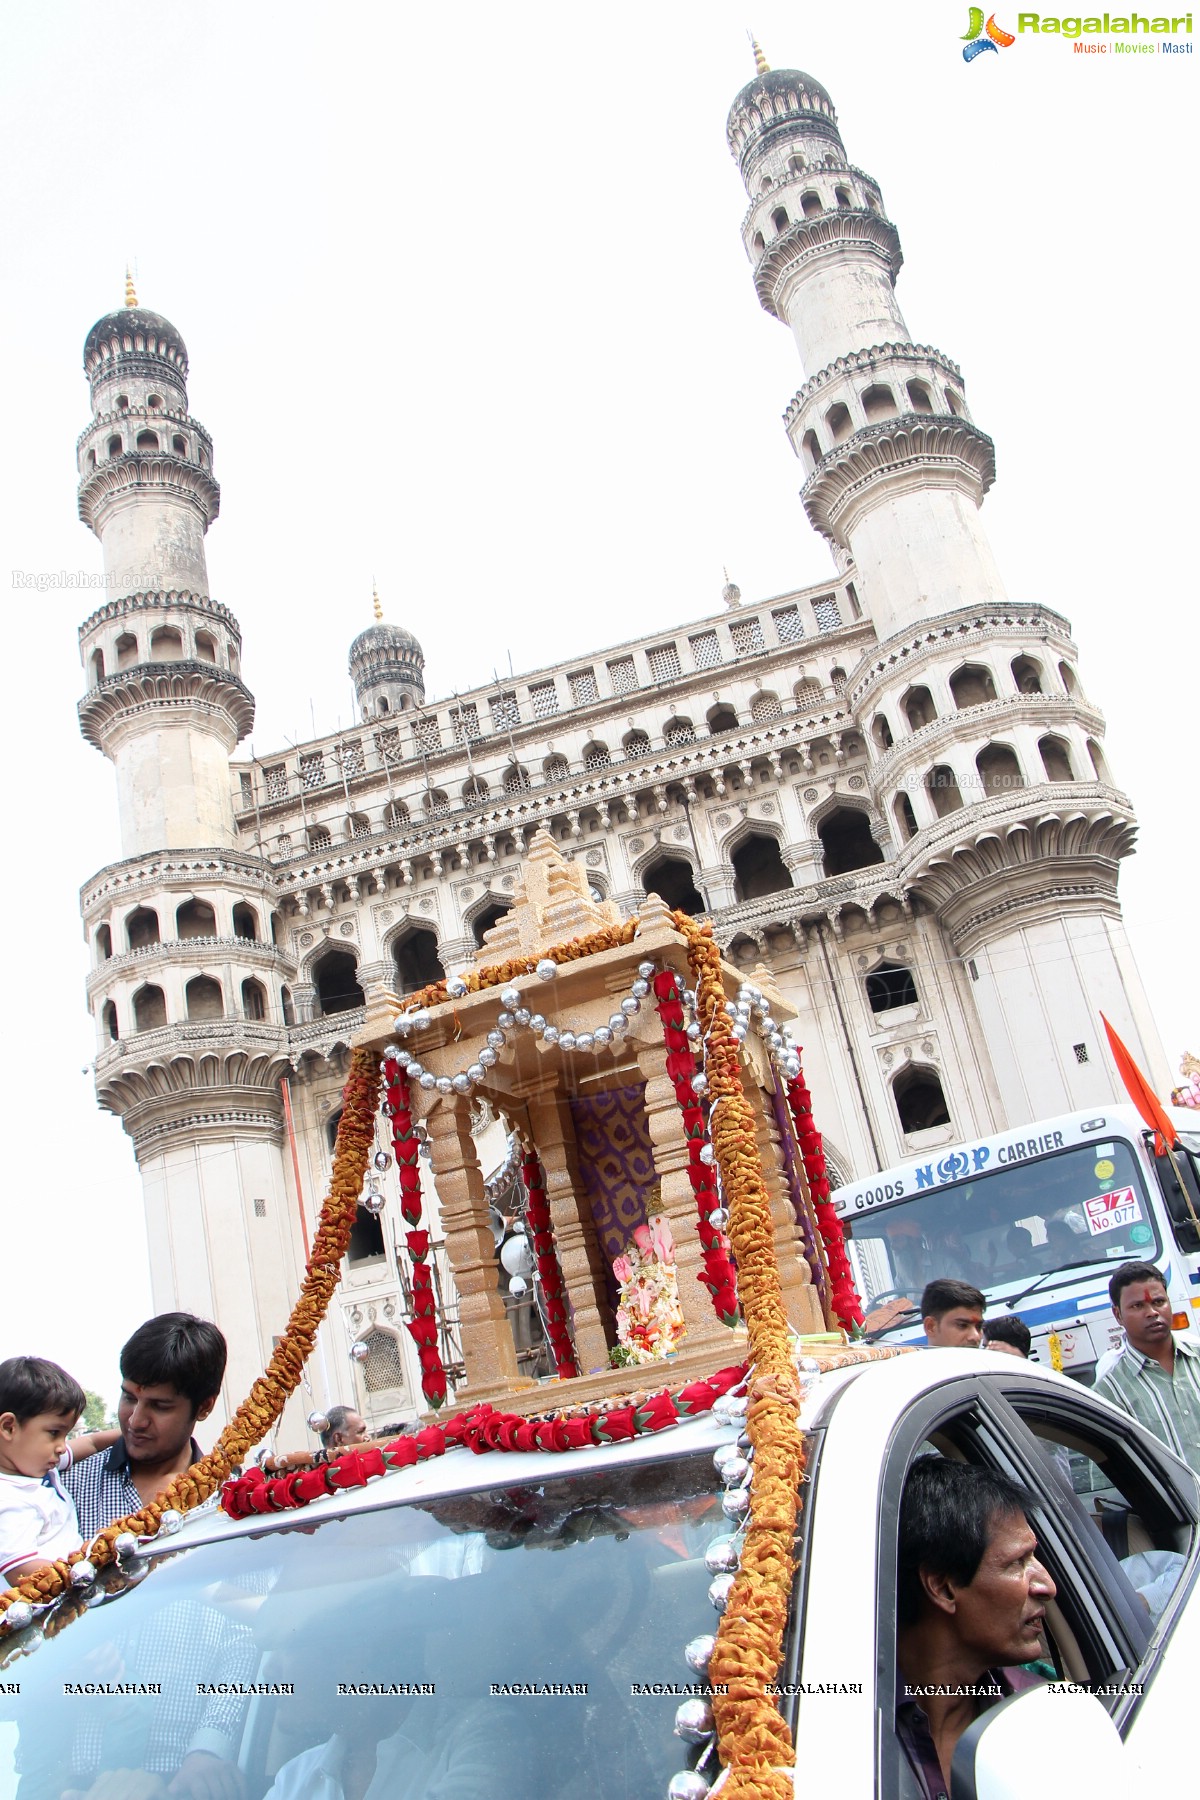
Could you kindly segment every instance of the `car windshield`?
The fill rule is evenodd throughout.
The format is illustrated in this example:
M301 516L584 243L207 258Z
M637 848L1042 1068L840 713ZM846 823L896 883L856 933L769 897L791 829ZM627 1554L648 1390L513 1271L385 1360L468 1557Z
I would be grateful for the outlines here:
M1009 1296L1068 1265L1130 1260L1154 1261L1161 1246L1133 1150L1122 1140L1107 1140L990 1171L974 1179L928 1192L852 1217L852 1239L869 1304L895 1294L918 1301L926 1282L942 1276L970 1282L991 1297Z
M10 1643L0 1683L0 1792L17 1800L55 1800L81 1792L158 1800L188 1757L239 1763L244 1800L307 1800L346 1790L377 1800L524 1800L587 1795L617 1800L662 1793L688 1756L671 1730L681 1699L703 1691L683 1655L689 1638L716 1630L703 1551L727 1531L710 1454L574 1474L530 1486L511 1486L322 1518L319 1506L277 1529L182 1549L153 1560L133 1586L115 1570L103 1571L97 1601L51 1637L54 1615Z

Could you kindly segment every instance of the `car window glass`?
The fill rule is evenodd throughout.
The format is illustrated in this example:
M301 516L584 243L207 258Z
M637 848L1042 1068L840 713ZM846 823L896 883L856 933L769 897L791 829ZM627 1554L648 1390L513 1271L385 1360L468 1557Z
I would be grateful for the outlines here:
M684 1659L687 1641L716 1629L704 1551L730 1532L710 1454L570 1474L532 1486L513 1486L331 1517L318 1505L283 1528L184 1549L156 1558L136 1586L118 1569L102 1571L96 1602L39 1645L30 1631L5 1642L6 1677L20 1677L20 1696L5 1696L0 1731L0 1792L24 1800L56 1800L110 1770L159 1775L165 1787L191 1747L241 1764L248 1800L261 1800L288 1769L281 1793L299 1793L352 1742L375 1749L371 1795L416 1800L446 1784L459 1800L564 1800L585 1791L601 1800L664 1792L689 1755L672 1730L682 1697L703 1692L703 1677Z

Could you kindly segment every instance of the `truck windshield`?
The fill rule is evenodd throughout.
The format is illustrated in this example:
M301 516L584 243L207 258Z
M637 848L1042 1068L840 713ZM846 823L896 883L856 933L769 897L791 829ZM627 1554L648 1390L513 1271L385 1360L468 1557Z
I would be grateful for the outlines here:
M957 1278L981 1288L990 1300L1009 1297L1055 1270L1092 1262L1100 1265L1127 1260L1154 1261L1162 1247L1135 1155L1127 1142L1112 1139L993 1170L967 1181L926 1192L852 1217L852 1241L870 1304L893 1294L917 1301L926 1282L939 1277Z
M513 1486L326 1517L319 1505L281 1528L187 1548L154 1559L136 1586L105 1570L97 1603L40 1643L26 1656L31 1630L8 1642L0 1687L0 1792L20 1800L58 1800L75 1793L162 1798L188 1756L227 1763L228 1790L251 1800L351 1792L411 1800L436 1792L464 1800L548 1800L587 1793L613 1799L663 1793L688 1754L672 1732L676 1708L702 1680L684 1660L689 1638L716 1630L703 1551L732 1528L722 1514L711 1456L706 1454L604 1470L585 1470L533 1486Z

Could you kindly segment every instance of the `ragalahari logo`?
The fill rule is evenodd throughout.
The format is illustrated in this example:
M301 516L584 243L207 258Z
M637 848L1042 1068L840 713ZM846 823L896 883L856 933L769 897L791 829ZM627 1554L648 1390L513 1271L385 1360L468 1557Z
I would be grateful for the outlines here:
M982 53L1012 46L1015 42L1015 37L997 25L994 14L988 17L985 24L984 13L981 7L973 5L969 10L969 29L964 35L963 59L969 63Z

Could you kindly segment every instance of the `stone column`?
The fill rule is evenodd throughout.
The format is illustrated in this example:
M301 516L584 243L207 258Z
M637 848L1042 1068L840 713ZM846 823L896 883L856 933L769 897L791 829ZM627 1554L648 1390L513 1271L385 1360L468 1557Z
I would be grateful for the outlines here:
M805 1253L801 1230L797 1224L786 1177L777 1124L768 1097L759 1084L752 1066L743 1066L743 1089L753 1114L757 1149L773 1218L775 1252L785 1308L790 1323L799 1333L824 1332L827 1328L820 1299ZM814 1252L820 1256L820 1245L814 1244Z
M711 1343L720 1352L727 1350L731 1335L715 1314L709 1292L698 1279L703 1267L703 1254L696 1228L697 1212L695 1196L688 1175L688 1152L679 1105L673 1084L666 1073L666 1051L657 1015L647 1001L643 1028L647 1035L632 1039L640 1073L645 1082L645 1107L655 1166L661 1189L660 1213L668 1219L674 1243L679 1296L687 1332L680 1348L686 1352Z
M467 1097L436 1096L424 1117L431 1146L431 1162L449 1261L459 1301L460 1328L469 1399L490 1398L525 1389L531 1383L519 1374L513 1340L499 1288L482 1175L470 1130L470 1109Z
M555 1086L527 1095L526 1108L534 1149L542 1166L557 1254L572 1312L573 1335L581 1374L608 1367L609 1346L616 1341L615 1323L606 1290L605 1262L578 1169L574 1131L567 1095Z

